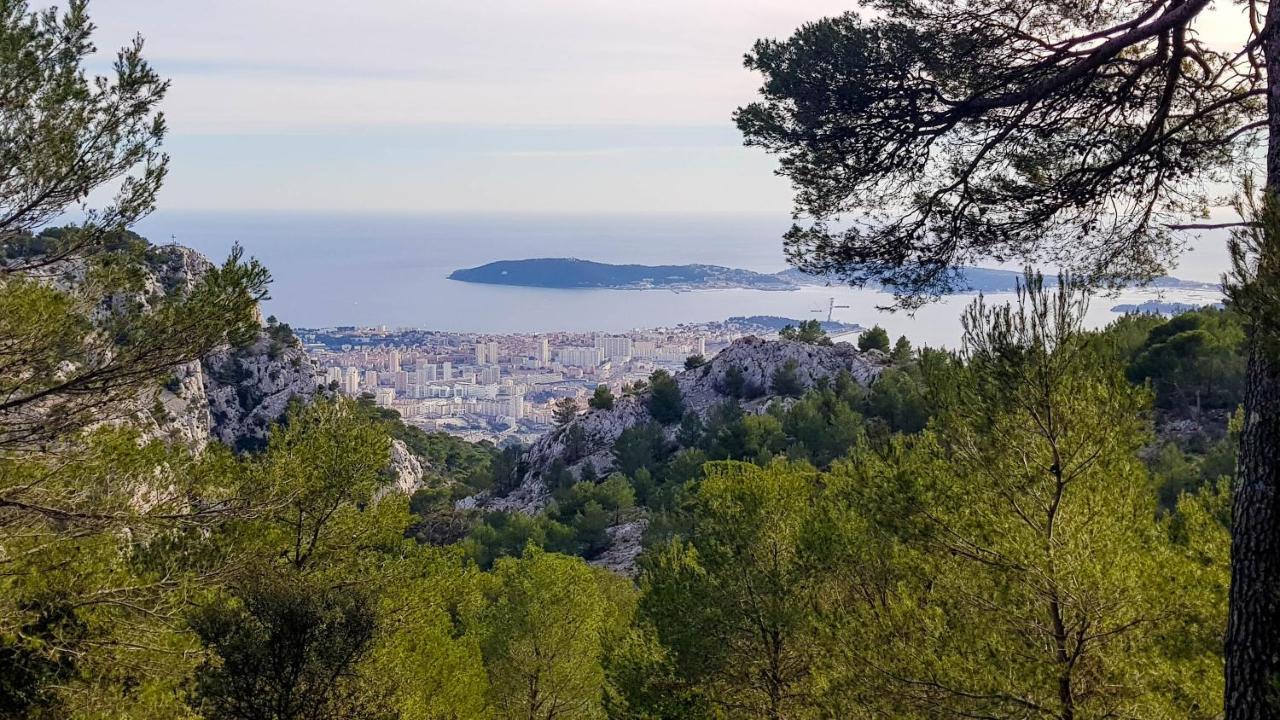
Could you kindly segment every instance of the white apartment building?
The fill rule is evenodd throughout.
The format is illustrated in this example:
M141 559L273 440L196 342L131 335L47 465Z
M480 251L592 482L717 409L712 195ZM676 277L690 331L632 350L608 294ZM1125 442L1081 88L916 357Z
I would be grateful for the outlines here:
M437 365L430 363L420 363L415 370L416 379L416 383L421 385L435 382L438 378L438 369Z
M348 367L345 371L343 382L343 392L349 396L357 396L360 391L360 372L358 368L354 367Z
M499 361L500 350L497 342L489 341L491 342L477 342L475 349L475 364L480 365L497 364Z
M596 348L602 351L604 358L609 359L630 359L633 355L633 343L630 338L623 336L610 336L598 335L596 338Z
M598 367L604 361L604 352L599 348L567 347L556 350L556 360L562 365L576 367Z

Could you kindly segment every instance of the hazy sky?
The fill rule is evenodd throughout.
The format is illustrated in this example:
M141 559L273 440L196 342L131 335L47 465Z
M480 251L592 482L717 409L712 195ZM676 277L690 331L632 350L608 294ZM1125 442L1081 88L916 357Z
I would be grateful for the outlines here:
M773 159L744 147L729 118L734 108L751 99L759 79L741 67L742 57L757 37L784 37L801 23L853 7L839 0L147 0L95 0L91 5L100 49L111 52L137 32L146 37L148 58L173 84L165 106L170 128L171 175L161 198L162 209L236 210L263 209L441 211L785 211L790 207L788 185L772 175ZM1204 28L1210 36L1228 36L1235 13Z

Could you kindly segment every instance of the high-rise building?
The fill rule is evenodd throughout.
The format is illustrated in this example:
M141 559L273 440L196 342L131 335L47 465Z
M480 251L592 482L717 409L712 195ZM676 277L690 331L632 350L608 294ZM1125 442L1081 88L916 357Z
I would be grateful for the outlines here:
M437 379L444 381L448 381L452 379L452 362L445 362L441 364L440 377Z
M556 353L557 359L560 364L567 366L590 368L598 367L604 360L604 352L599 348L570 347L557 349Z
M596 338L596 348L601 350L606 359L619 359L624 360L629 359L633 356L632 339L622 336L612 336L598 335Z
M364 382L364 387L369 390L374 390L378 387L379 381L378 372L371 370L365 371Z
M419 363L416 370L416 380L417 384L427 384L436 381L438 368L435 364L427 363Z
M704 336L698 336L695 345L695 354L705 357L706 355L706 340Z
M509 399L508 415L513 418L518 420L524 418L524 400L523 395L511 395Z
M388 367L388 371L391 373L398 373L401 369L401 360L400 353L396 350L391 350L389 354Z
M335 366L327 368L325 383L327 385L337 382L339 386L342 384L343 372L341 368Z
M409 384L409 374L404 371L396 371L394 377L394 387L397 392L406 392Z
M348 367L345 371L343 386L343 392L349 396L355 396L359 394L360 388L360 372L358 368L354 367Z
M657 351L657 343L652 341L634 341L633 348L634 357L641 359L652 359L655 355Z
M475 346L475 365L497 364L499 362L500 350L498 343L493 341L483 342L478 341Z
M545 336L539 339L539 345L538 362L544 367L549 365L551 361L551 354L549 341Z

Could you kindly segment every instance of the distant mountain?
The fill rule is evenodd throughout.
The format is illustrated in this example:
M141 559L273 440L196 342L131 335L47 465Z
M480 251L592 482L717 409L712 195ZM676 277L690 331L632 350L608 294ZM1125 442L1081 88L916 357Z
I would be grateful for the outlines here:
M448 278L456 281L514 286L562 289L654 289L681 290L739 288L769 290L794 290L803 286L844 284L838 277L809 275L794 268L771 274L713 265L617 265L570 258L541 258L535 259L497 261L476 267L456 270ZM1018 271L965 266L959 269L959 291L993 292L1011 292L1024 275ZM1216 284L1195 282L1164 276L1147 283L1147 287L1170 289L1216 289ZM879 285L869 282L867 288L878 289ZM1053 284L1057 278L1048 277L1045 282Z
M465 282L563 289L664 289L677 290L743 288L770 290L794 290L798 285L773 275L712 265L616 265L569 258L543 258L535 259L499 261L473 268L455 270L448 278Z

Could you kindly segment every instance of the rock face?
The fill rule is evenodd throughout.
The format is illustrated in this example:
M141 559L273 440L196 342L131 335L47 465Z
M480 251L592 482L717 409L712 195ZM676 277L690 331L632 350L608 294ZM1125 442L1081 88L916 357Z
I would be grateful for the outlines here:
M414 455L403 441L397 439L392 441L389 470L393 478L393 488L409 496L423 486L424 471L421 461Z
M286 341L276 340L264 331L250 347L221 350L205 358L201 363L208 402L211 437L239 450L258 448L265 444L269 426L281 418L294 398L309 398L315 394L318 386L314 367L296 339L291 337Z
M270 427L284 416L293 400L310 401L320 390L316 369L295 336L283 326L271 325L264 327L249 345L221 348L200 360L180 367L148 403L148 412L139 413L149 436L175 438L200 451L213 439L241 452L265 448ZM146 297L188 288L213 265L200 254L178 246L153 247L152 276L145 279ZM401 440L393 440L387 472L393 481L390 487L409 495L423 486L424 469L420 461Z
M240 451L264 447L269 426L282 417L293 399L313 397L318 388L315 369L297 339L281 327L265 327L254 341L245 346L220 348L201 360L177 368L152 398L143 398L143 423L149 436L174 438L202 451L211 438ZM151 248L148 276L144 278L141 300L145 303L164 294L190 289L213 264L192 249L172 245Z
M296 339L276 340L265 329L252 344L239 348L221 348L203 359L177 368L153 400L164 411L148 434L178 439L201 451L211 438L240 451L265 447L268 427L283 416L292 400L311 398L318 390L315 369Z
M637 560L643 549L642 542L644 532L648 526L648 519L641 518L608 528L607 533L611 545L604 552L590 561L591 565L604 568L625 575L635 575L637 567Z
M823 346L791 341L767 341L750 336L733 343L706 365L675 375L687 409L704 417L727 399L726 378L733 369L741 373L748 397L759 396L741 403L748 413L762 413L773 398L770 388L775 372L794 360L796 378L803 389L813 388L819 380L832 378L844 372L866 387L876 380L889 362L880 351L861 352L847 343ZM589 462L602 478L613 468L612 447L619 436L628 428L651 422L647 394L620 398L612 411L592 410L578 417L574 422L540 438L523 456L521 483L504 497L478 496L460 501L459 507L538 513L550 503L550 493L541 479L557 460L564 461L576 475ZM609 530L613 544L595 563L624 571L632 570L644 524L630 523ZM667 427L668 437L674 437L676 427Z

